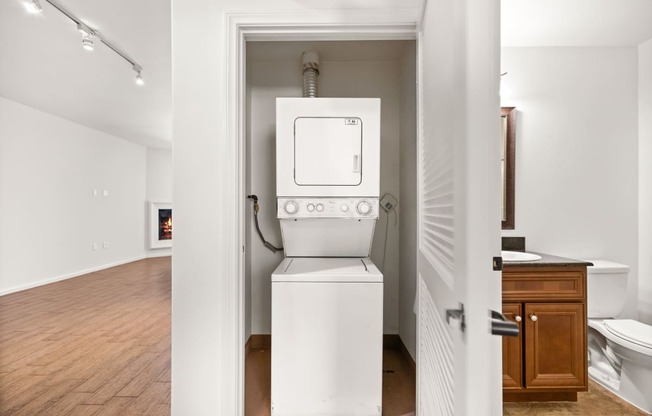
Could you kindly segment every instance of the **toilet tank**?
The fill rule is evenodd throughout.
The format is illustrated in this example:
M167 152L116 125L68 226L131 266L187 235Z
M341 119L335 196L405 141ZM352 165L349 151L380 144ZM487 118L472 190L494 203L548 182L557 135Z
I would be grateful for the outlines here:
M587 260L594 264L587 268L587 312L588 318L614 318L619 316L624 307L626 299L627 280L630 267L626 265L603 260Z

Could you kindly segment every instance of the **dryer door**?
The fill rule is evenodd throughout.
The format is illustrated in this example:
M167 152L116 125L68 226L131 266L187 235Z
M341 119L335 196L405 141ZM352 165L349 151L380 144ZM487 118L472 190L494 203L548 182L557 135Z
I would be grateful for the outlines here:
M300 186L356 186L362 183L362 119L355 117L350 118L340 117L300 117L295 119L294 128L295 144L295 160L294 179L296 184Z

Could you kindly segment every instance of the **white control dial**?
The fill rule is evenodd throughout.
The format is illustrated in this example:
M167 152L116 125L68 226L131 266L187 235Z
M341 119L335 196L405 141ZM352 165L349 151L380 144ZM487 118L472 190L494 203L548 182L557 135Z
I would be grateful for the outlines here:
M284 206L284 210L289 214L293 214L297 212L299 208L299 207L296 201L292 200L288 201L287 201Z
M314 204L311 204L311 203L307 205L307 209L309 212L313 212L315 208Z
M359 214L363 215L367 215L371 212L372 208L371 203L365 200L363 200L358 203L356 208Z
M340 206L342 212L347 212L349 210L349 206L345 204L342 204L341 207Z
M321 212L325 209L324 208L323 204L319 203L316 207L317 211Z

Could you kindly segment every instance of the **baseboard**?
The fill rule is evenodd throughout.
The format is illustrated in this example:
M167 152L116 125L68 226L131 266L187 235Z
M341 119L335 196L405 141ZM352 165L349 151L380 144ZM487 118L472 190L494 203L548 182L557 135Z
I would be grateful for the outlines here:
M156 258L161 257L172 256L172 252L171 249L162 249L164 250L158 249L160 250L151 250L146 254L146 258Z
M129 263L145 259L145 255L132 258L121 260L114 262L91 268L66 274L22 285L0 290L0 296L2 296L26 290L45 285L65 280L87 274L107 269Z

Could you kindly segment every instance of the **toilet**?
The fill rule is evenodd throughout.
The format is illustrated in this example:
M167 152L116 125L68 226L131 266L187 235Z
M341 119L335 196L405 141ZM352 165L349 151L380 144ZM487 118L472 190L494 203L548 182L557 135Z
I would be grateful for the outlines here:
M625 305L629 266L602 260L587 260L594 264L587 269L588 356L590 377L623 399L648 413L652 413L652 326L630 319L613 319L620 315Z

